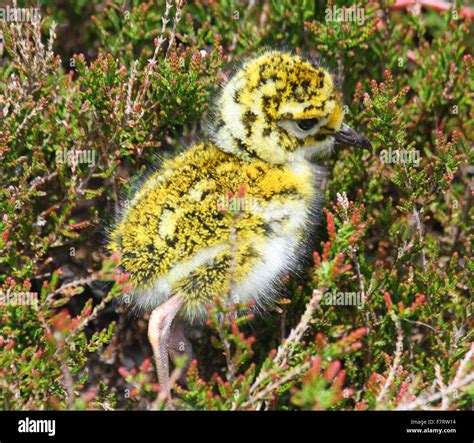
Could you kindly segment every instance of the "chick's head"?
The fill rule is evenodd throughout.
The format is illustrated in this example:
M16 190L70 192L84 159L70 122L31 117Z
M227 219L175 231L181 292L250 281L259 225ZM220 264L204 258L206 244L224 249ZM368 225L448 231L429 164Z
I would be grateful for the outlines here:
M274 51L270 51L245 63L237 73L226 84L217 103L216 120L212 138L221 149L247 160L254 158L277 164L283 164L302 157L309 159L315 156L329 153L333 147L337 134L344 130L343 120L344 115L339 95L331 75L323 68L314 66L309 62L296 55Z

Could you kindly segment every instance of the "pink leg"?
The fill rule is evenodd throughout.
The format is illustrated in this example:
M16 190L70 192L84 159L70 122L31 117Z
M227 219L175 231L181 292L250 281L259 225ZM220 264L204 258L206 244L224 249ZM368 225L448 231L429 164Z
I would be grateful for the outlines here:
M158 307L151 313L148 329L148 337L153 350L155 362L157 369L158 378L164 398L166 399L169 406L171 405L171 399L168 352L169 352L170 334L172 322L183 303L185 299L180 295L175 295Z
M175 318L171 326L169 352L172 362L176 362L176 359L185 356L186 358L185 365L183 368L180 379L180 383L185 383L186 375L193 358L192 346L186 335L185 323L180 318Z

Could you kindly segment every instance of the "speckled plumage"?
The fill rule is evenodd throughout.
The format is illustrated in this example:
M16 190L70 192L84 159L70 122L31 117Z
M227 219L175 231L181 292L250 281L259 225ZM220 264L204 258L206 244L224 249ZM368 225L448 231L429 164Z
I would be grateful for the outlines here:
M141 307L150 311L177 293L182 294L185 300L179 315L191 322L206 319L205 305L216 296L228 303L255 301L257 305L267 305L274 297L278 283L285 274L297 269L308 248L307 241L316 221L320 196L320 169L310 159L330 151L334 143L333 134L341 128L343 116L339 99L330 74L295 55L271 51L247 62L225 86L217 102L210 140L195 145L172 160L168 160L142 185L123 214L111 236L110 250L121 252L121 266L130 274L134 288L132 299ZM250 203L237 218L226 215L221 206L226 194L238 192Z

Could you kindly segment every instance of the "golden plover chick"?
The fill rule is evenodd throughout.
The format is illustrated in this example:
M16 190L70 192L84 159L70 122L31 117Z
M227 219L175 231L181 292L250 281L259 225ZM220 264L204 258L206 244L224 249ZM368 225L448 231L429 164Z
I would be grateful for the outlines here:
M151 311L148 334L153 350L161 387L170 399L169 359L184 354L191 359L192 351L184 329L184 324L204 322L207 315L206 306L216 297L221 298L224 305L253 302L257 308L264 309L271 305L283 276L297 269L308 252L310 238L321 202L320 169L313 159L330 154L336 142L368 148L369 142L343 123L343 113L339 95L328 72L295 55L271 50L243 64L240 70L228 81L216 103L215 116L208 141L196 144L174 159L164 161L160 169L148 178L136 193L114 229L109 246L110 250L120 252L122 266L131 276L133 302L140 308ZM222 208L230 200L225 196L237 194L244 202L238 217L229 217Z

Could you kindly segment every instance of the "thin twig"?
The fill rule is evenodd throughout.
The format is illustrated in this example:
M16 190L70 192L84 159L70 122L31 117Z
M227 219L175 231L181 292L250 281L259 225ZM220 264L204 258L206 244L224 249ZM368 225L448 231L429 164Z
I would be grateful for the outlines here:
M416 228L418 233L420 243L422 263L423 271L426 272L426 267L427 263L426 260L426 256L423 245L424 240L424 236L423 227L420 214L422 212L422 208L419 212L415 204L413 208L413 213L415 220L416 224Z
M446 387L443 380L440 367L438 363L435 366L435 374L437 382L440 388L440 392L442 396L442 398L441 409L446 410L448 409L450 402L449 397L445 394Z
M279 347L270 369L266 370L262 370L252 385L249 390L249 398L256 398L257 394L256 393L262 383L270 376L271 372L280 370L285 367L294 353L295 345L300 342L303 336L307 330L314 313L314 312L322 297L323 291L318 289L319 290L314 290L313 295L307 306L305 311L296 327L292 330L287 338Z
M416 409L420 407L424 407L430 403L434 402L441 399L445 395L454 394L458 390L466 386L474 381L474 373L472 373L467 376L459 381L460 382L450 384L444 391L443 393L437 392L427 397L421 397L410 403L397 406L396 410L412 410Z
M454 378L448 386L438 392L432 393L432 394L419 397L413 401L408 403L402 403L397 406L396 410L413 410L419 408L426 409L429 404L441 399L442 403L441 407L443 407L443 399L447 397L449 398L459 390L474 381L474 373L472 372L464 377L466 369L474 354L474 343L472 343L470 349L466 354L460 364Z
M292 329L288 337L282 345L278 349L277 354L274 360L274 365L275 363L280 369L286 365L293 354L294 350L294 345L300 342L307 329L312 318L315 310L321 299L323 292L320 290L314 290L312 297L307 306L305 311L296 327Z
M75 410L74 401L74 383L71 371L64 360L61 360L61 368L63 376L63 382L67 392L67 410Z
M231 350L231 346L225 335L224 324L225 318L221 315L218 320L218 326L219 324L218 331L219 337L224 347L224 351L228 372L227 376L228 380L232 383L235 378L235 373L236 373L232 357Z
M273 392L277 391L280 387L296 377L306 372L311 366L313 362L309 361L292 368L286 372L282 377L275 380L266 385L264 389L253 394L248 396L250 397L242 404L241 408L246 408L251 407L257 403L261 402Z
M167 59L169 51L173 48L174 42L175 42L177 26L181 20L182 11L185 5L186 4L184 0L176 0L176 11L175 16L173 22L173 26L169 36L169 42L167 50L165 56Z
M395 377L395 375L399 366L403 350L403 331L399 319L392 312L392 318L396 326L397 332L397 337L396 350L394 356L393 362L388 376L386 379L381 391L375 400L377 405L382 402L386 395Z

